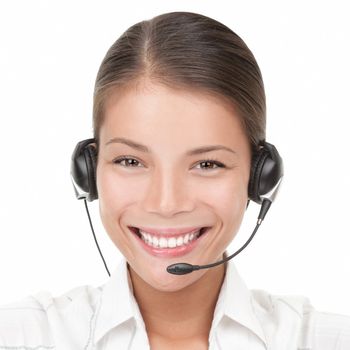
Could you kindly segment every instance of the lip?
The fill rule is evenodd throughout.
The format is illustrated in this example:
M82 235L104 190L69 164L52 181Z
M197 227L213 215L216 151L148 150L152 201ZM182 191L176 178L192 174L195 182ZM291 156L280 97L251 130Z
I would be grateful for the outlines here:
M157 257L164 258L170 258L183 256L191 252L198 245L202 238L206 236L207 232L212 228L210 227L206 227L202 234L197 238L192 241L188 244L180 247L170 248L157 248L150 246L143 241L133 229L129 227L130 232L133 234L143 249L150 254Z
M155 228L147 227L137 226L138 229L151 234L156 235L167 237L168 236L174 236L181 235L192 232L196 231L199 229L203 228L205 226L199 226L193 227L195 226L190 227L176 228Z

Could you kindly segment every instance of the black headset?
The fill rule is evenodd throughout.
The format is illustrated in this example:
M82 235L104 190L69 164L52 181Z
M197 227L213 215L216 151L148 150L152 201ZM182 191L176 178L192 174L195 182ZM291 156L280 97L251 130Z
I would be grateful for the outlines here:
M261 144L259 149L255 151L252 158L250 176L248 188L248 195L249 199L259 204L266 198L272 201L275 195L274 189L278 186L283 176L283 162L276 148L271 144L264 141ZM81 141L76 146L72 156L71 169L71 175L74 188L77 199L86 199L90 202L98 198L96 182L96 171L97 157L95 145L92 145L96 140L92 138Z

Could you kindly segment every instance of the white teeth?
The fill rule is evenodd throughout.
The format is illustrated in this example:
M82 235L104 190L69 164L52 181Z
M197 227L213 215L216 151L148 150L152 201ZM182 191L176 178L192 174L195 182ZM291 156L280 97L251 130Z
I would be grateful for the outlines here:
M154 247L158 247L159 242L158 238L154 236L152 240L153 245Z
M186 234L184 238L184 243L187 244L188 244L189 238L189 234Z
M169 248L173 248L176 247L177 243L177 240L174 238L170 238L168 241L168 246Z
M168 242L166 238L162 237L161 239L160 237L159 244L160 248L167 248L168 246Z
M195 232L189 233L188 233L182 236L166 238L164 237L154 236L149 233L139 230L140 233L143 241L148 245L153 247L160 248L174 248L189 244L190 242L198 237L200 230L200 229Z
M179 237L178 237L176 241L176 245L179 246L183 245L183 241L184 241L182 236L181 236Z

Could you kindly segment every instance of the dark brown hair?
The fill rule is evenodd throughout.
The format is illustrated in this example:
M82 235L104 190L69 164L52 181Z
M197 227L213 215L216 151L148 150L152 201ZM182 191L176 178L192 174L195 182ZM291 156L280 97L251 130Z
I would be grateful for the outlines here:
M233 103L241 119L242 124L254 150L265 139L266 107L264 87L261 73L257 63L252 53L242 39L230 29L218 21L199 14L187 12L171 12L137 23L126 30L107 52L100 66L95 83L93 110L93 130L96 143L99 148L99 132L104 119L104 104L109 95L118 89L126 87L145 79L174 88L193 89L221 96Z

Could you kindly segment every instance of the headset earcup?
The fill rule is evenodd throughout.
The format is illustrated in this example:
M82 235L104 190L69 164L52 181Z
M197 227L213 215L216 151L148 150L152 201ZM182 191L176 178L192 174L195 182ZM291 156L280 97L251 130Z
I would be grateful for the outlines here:
M250 177L249 181L248 192L249 198L260 205L264 199L261 197L270 192L278 183L283 175L283 161L274 145L264 142L262 144L262 148L257 151L253 156L252 160Z
M89 139L81 141L77 144L74 151L72 155L71 164L71 175L77 199L81 199L85 198L89 201L93 201L93 200L98 198L96 184L96 168L97 156L95 148L92 144L96 141L93 139Z
M252 158L250 176L248 188L248 198L259 204L263 201L261 199L260 196L259 186L260 184L260 180L265 161L268 156L268 152L263 148L258 151L254 153Z
M87 167L87 172L89 179L89 200L92 201L98 198L96 179L97 157L96 148L92 145L90 144L86 146L85 151L85 156Z

